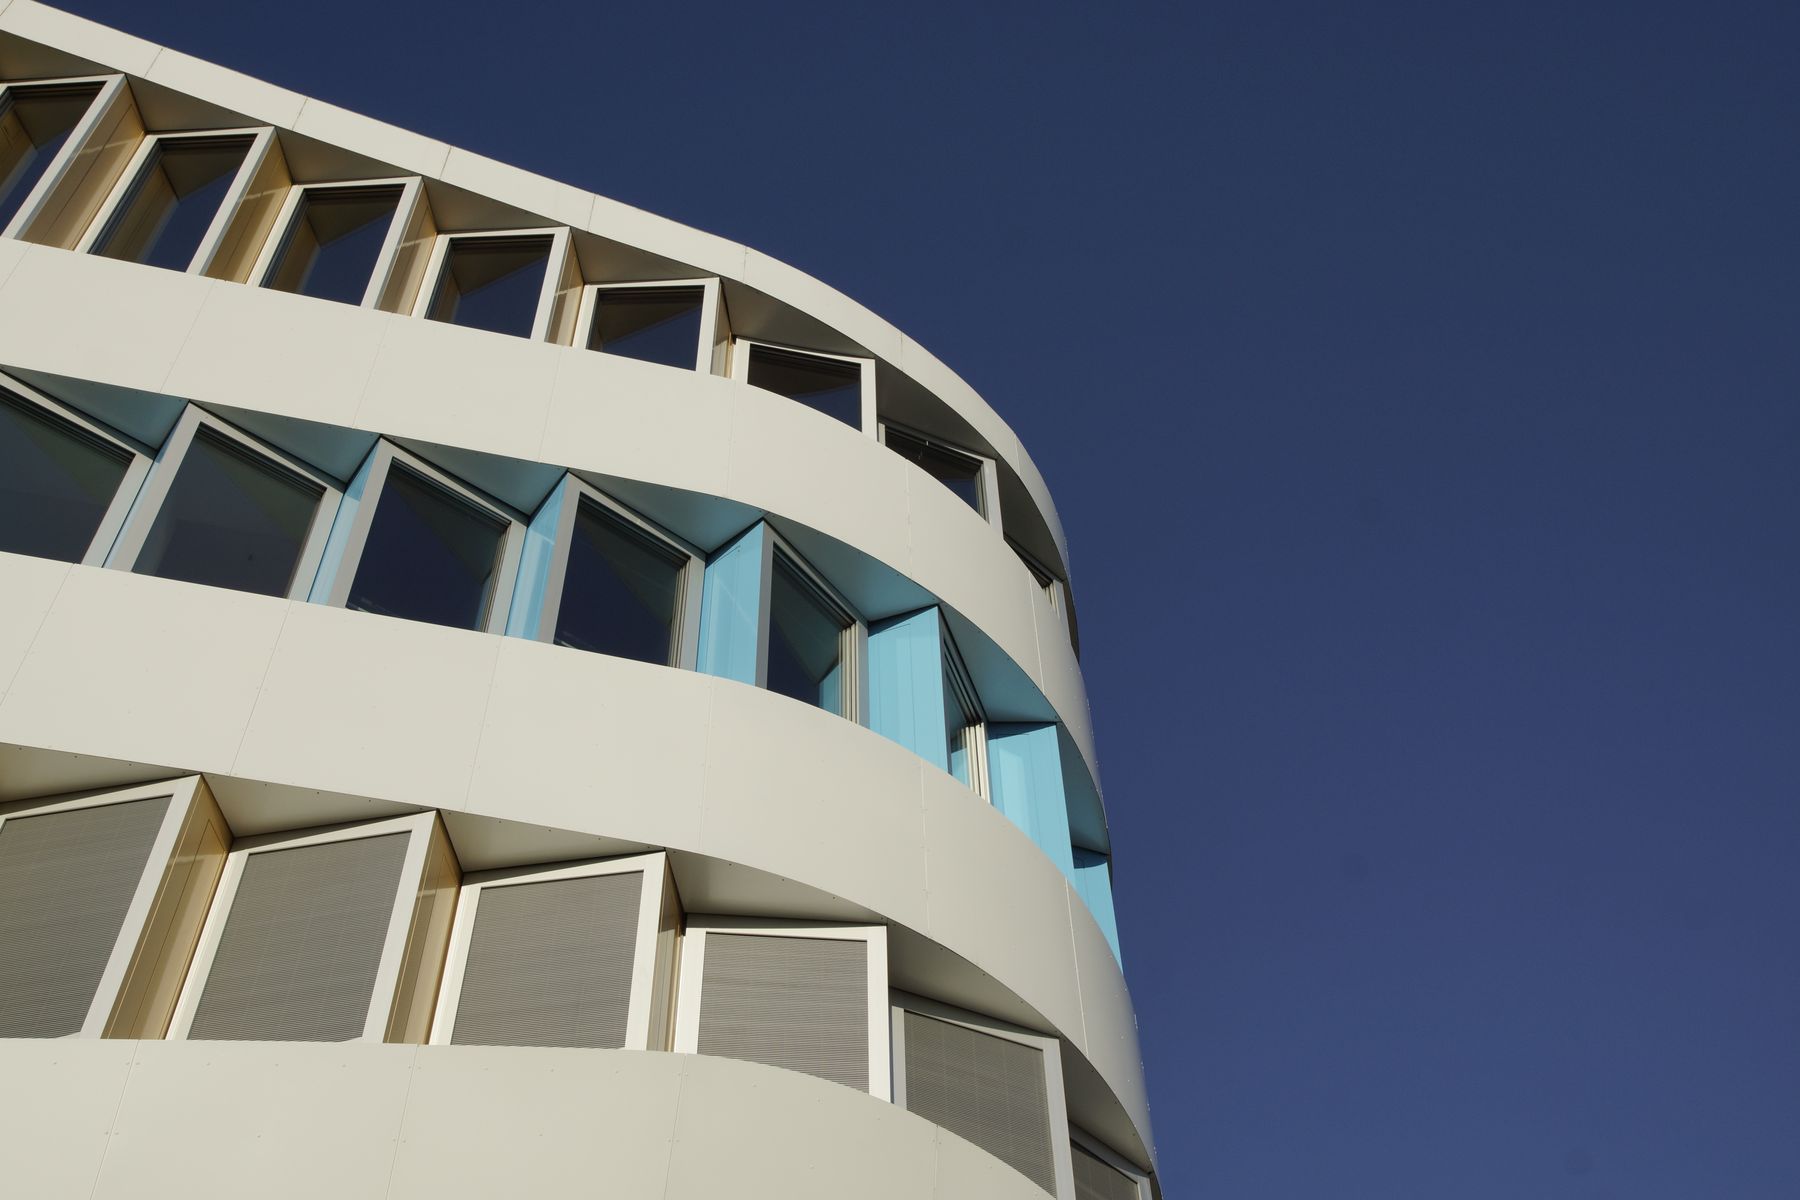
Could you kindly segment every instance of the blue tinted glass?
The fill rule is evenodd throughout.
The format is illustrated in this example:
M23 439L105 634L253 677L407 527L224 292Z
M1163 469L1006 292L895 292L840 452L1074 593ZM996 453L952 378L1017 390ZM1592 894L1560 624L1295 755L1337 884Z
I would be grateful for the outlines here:
M752 385L779 393L857 428L862 426L861 368L858 364L760 346L751 346L747 381Z
M33 406L0 393L0 550L76 563L84 557L129 466L129 456Z
M767 688L830 711L843 713L842 674L843 620L819 597L818 592L781 558L777 557L771 587L771 626L769 638Z
M251 144L249 136L162 141L142 171L121 211L114 216L96 252L108 257L185 271L191 264L226 195Z
M549 235L501 238L459 238L452 241L428 315L433 320L519 336L529 336L533 328L552 242Z
M349 608L476 630L484 625L505 526L501 520L395 463L382 489L347 602Z
M585 501L578 510L557 620L555 643L655 663L669 663L673 642L681 563L612 516Z
M268 286L283 291L359 305L367 291L402 192L398 186L357 189L311 189L306 192L283 245L280 260L268 278Z
M10 104L0 119L0 230L13 219L99 91L98 85L13 89Z
M700 288L659 289L602 289L596 292L595 310L588 348L691 370L696 368L704 295Z
M203 428L191 444L165 497L133 569L139 573L274 596L287 595L324 491L317 485Z

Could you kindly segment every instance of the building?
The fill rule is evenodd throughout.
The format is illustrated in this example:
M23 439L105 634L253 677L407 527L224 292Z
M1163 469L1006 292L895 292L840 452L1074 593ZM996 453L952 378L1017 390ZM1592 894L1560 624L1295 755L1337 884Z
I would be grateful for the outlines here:
M1139 1198L1157 1195L1142 1068L1111 908L1111 866L1061 530L1044 483L1014 433L965 383L905 335L819 282L751 250L22 0L0 4L0 1070L0 1171L17 1197L442 1196Z

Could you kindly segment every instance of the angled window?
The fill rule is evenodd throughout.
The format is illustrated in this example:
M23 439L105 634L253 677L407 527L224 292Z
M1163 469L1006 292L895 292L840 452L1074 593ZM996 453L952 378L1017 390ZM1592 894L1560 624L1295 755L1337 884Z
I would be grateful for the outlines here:
M312 468L234 429L196 407L190 405L159 456L132 521L123 534L110 564L144 574L274 596L304 598L320 559L340 493L337 484Z
M995 523L999 510L996 479L992 461L934 438L883 422L880 436L888 448L924 470L979 514Z
M865 432L874 434L874 360L854 358L779 347L740 339L734 358L734 376L752 386L778 393Z
M353 609L454 627L499 632L504 628L523 532L522 520L511 510L390 443L380 441L364 463L340 507L310 599Z
M1095 1139L1071 1127L1071 1157L1075 1200L1151 1200L1152 1192L1148 1176Z
M587 289L586 346L591 350L691 370L710 370L718 311L718 280L705 281L590 285Z
M942 644L944 710L949 769L951 774L980 795L988 794L986 759L986 719L969 672L946 627Z
M374 1041L423 1033L423 1020L408 1030L405 1015L418 1006L413 998L436 983L417 977L439 960L423 942L434 941L439 956L448 934L449 906L422 902L445 890L442 870L449 851L436 815L427 813L345 827L245 839L229 855L170 1029L170 1037L219 1040Z
M569 231L551 230L449 235L439 238L433 281L422 300L422 315L434 321L542 340L550 335L568 267Z
M0 92L0 231L8 228L58 158L74 130L90 110L103 85L99 79L27 85L6 85Z
M1067 1124L1057 1041L990 1018L896 992L892 1018L896 1072L895 1103L960 1136L1007 1163L1051 1195L1060 1198L1073 1196Z
M161 1036L180 971L198 933L198 909L189 892L209 892L221 866L229 834L202 780L192 777L141 787L0 806L0 1037Z
M72 410L13 380L0 385L0 551L95 565L104 560L150 466L147 454Z
M853 720L860 720L859 683L860 648L867 632L847 603L778 538L772 555L764 687Z
M1068 586L1057 573L1009 536L1007 541L1040 589L1051 608L1065 625L1072 647L1079 656L1079 640Z
M218 249L236 202L272 141L271 132L264 130L195 135L153 135L147 138L87 247L102 256L183 271L204 271Z
M282 217L279 236L274 239L255 275L262 285L277 290L355 305L373 304L387 282L388 268L399 247L399 221L409 214L419 192L418 179L369 184L319 185L294 188Z
M587 863L484 872L467 877L461 891L431 1039L434 1043L648 1049L668 1049L678 906L665 855L660 853Z
M808 1073L885 1099L889 1097L886 931L882 926L849 926L721 918L691 919L683 946L675 1044L676 1051L736 1058Z

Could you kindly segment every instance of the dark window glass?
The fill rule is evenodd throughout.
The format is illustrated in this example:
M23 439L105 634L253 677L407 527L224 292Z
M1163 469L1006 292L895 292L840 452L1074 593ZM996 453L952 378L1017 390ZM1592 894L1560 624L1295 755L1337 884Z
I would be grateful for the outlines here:
M577 512L555 632L555 643L655 663L669 664L674 644L682 560L591 502L583 500Z
M324 490L318 485L208 429L201 428L183 458L133 568L139 573L275 596L288 594Z
M369 188L322 188L306 190L280 252L280 258L268 280L269 288L352 304L362 303L401 195L400 186Z
M0 113L0 230L13 219L99 91L98 85L74 85L12 90L4 113Z
M772 690L842 715L845 711L843 657L844 632L849 625L793 566L777 555L771 590L771 628L769 641L767 686Z
M71 562L82 560L129 467L130 455L33 406L0 392L0 550Z
M498 238L459 238L452 240L428 314L430 319L467 327L523 336L531 336L552 243L550 235Z
M188 269L219 209L253 140L246 136L160 141L95 250L103 256L184 271Z
M862 428L861 368L859 364L756 345L751 345L747 381L752 385L779 393L857 428Z
M456 627L480 629L485 623L505 527L504 521L395 462L381 492L347 602L349 608Z
M590 349L691 370L697 367L704 294L701 288L603 289L596 292L593 321L588 344Z
M974 787L972 753L975 728L981 719L970 703L958 674L946 660L943 672L943 685L945 701L945 718L950 774L966 785Z
M981 482L981 462L975 458L889 427L886 433L886 443L891 450L917 465L943 484L978 513L985 513Z

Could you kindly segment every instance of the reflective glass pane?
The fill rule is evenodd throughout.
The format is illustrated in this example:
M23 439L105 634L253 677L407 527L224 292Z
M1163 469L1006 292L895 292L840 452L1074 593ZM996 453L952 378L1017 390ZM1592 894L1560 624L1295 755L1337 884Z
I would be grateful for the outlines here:
M588 345L590 349L691 370L697 367L704 294L702 288L676 288L634 289L599 289L595 294L594 316Z
M456 238L450 244L428 314L430 319L462 326L529 337L533 328L552 243L550 235L500 238Z
M304 194L267 285L278 290L360 305L368 287L403 190L398 185L373 188L309 188Z
M791 565L777 555L771 589L771 627L769 640L767 685L771 690L840 714L844 712L842 647L847 623Z
M99 91L99 84L11 89L9 103L0 117L0 230L13 219Z
M28 404L0 393L0 550L76 563L84 557L129 467L129 455Z
M485 623L505 528L504 521L397 463L387 473L347 602L349 608L457 627L480 629Z
M161 140L95 250L108 257L184 271L190 266L252 143L250 136Z
M861 368L859 364L761 346L751 345L747 381L752 385L779 393L857 428L862 427Z
M324 490L318 485L212 431L202 427L183 458L133 568L139 573L274 596L288 595Z
M917 465L943 484L978 513L985 513L981 482L982 465L979 460L889 427L886 433L886 443L891 450Z
M673 648L682 562L593 503L583 500L576 517L555 633L555 643L655 663L670 663Z

